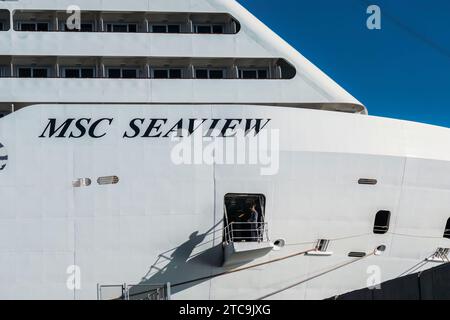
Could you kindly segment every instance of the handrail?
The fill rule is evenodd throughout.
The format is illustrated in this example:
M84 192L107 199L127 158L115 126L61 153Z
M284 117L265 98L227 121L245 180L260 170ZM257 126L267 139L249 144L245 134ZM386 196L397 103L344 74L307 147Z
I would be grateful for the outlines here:
M268 229L268 223L264 222L232 222L225 227L225 236L227 244L234 242L269 242Z

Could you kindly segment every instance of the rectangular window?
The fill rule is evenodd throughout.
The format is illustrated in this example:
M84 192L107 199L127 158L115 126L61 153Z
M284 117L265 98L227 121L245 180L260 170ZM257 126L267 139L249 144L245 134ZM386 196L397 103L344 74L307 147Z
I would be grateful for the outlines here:
M47 23L37 23L37 28L36 26L37 31L49 31L49 24Z
M133 33L137 32L138 28L137 24L133 23L109 23L105 26L107 26L106 31L109 32L127 33L128 32Z
M49 76L49 70L48 68L40 67L21 67L19 68L18 69L18 76L21 78L48 78Z
M212 33L217 34L223 34L224 32L224 27L221 25L213 25L212 28Z
M239 78L242 79L268 79L268 71L265 69L242 69L240 70L239 71Z
M67 78L80 78L80 70L78 69L65 69L64 73L64 77Z
M208 79L208 70L206 69L196 69L195 74L197 79Z
M4 31L4 26L3 22L0 22L0 31Z
M156 79L181 79L182 77L182 70L180 69L153 69L153 78Z
M223 34L224 32L224 26L219 24L197 24L199 25L195 25L195 32L201 34Z
M20 23L19 26L19 30L22 31L36 31L36 24L34 23Z
M109 68L108 71L108 78L121 78L121 69L119 68Z
M181 32L181 28L180 25L168 25L168 33L179 33Z
M49 23L45 22L22 22L24 23L19 23L19 31L49 31Z
M83 68L71 67L67 67L69 68L64 68L63 75L64 78L93 78L94 76L94 68Z
M211 26L209 25L197 25L196 28L196 33L203 34L210 34L211 32Z
M134 68L123 68L117 67L119 68L108 68L107 71L108 78L120 78L129 79L138 78L138 69Z
M131 79L131 78L135 78L139 77L137 75L138 73L136 69L122 69L122 78Z
M209 70L209 78L212 79L223 79L224 77L224 70Z
M196 79L224 79L225 77L225 70L223 69L207 69L201 68L195 70Z
M172 25L160 24L158 25L152 25L152 32L155 33L180 33L181 29L180 25L170 24Z
M182 77L182 73L181 69L170 69L169 74L170 78L173 79L181 79Z
M19 68L18 71L18 76L21 78L31 78L32 76L32 69L30 68Z
M46 68L34 68L33 71L33 78L47 78L48 76L48 69Z
M85 68L81 69L81 78L94 78L95 75L94 68Z

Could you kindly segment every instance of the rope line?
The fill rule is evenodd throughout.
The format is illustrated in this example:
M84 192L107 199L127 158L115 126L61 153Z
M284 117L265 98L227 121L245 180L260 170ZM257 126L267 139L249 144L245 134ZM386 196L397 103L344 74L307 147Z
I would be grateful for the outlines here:
M371 256L375 254L375 250L373 252L364 256L365 257L358 258L337 266L329 270L327 270L316 275L308 278L296 283L284 288L275 291L271 293L265 295L257 299L258 300L263 300L290 289L291 289L302 284L320 277L324 275L332 272L349 265L357 262Z

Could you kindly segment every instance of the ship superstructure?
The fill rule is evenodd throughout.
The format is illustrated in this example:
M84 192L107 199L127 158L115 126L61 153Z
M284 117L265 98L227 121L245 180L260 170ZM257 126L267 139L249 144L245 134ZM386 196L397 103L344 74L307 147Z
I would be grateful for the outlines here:
M0 291L1 298L112 299L122 298L249 299L265 298L308 299L326 298L397 277L415 265L424 268L447 261L449 244L450 192L450 131L445 128L368 116L364 106L233 0L177 0L81 1L21 0L0 2L0 226L0 277L9 289ZM237 158L216 149L232 141ZM265 145L249 146L253 138L267 139Z

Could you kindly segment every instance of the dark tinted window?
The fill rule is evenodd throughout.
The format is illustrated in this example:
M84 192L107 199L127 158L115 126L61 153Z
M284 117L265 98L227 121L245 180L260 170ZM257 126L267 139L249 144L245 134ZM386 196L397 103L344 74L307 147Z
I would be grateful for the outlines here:
M47 23L37 23L37 31L49 31L49 27Z
M122 72L122 77L125 78L137 78L137 70L133 69L123 69Z
M171 33L180 33L180 25L169 25L168 28L168 32Z
M169 75L168 72L168 70L163 70L159 69L161 70L154 70L154 71L153 75L155 79L167 79Z
M81 71L81 78L93 78L94 76L94 69L90 68L83 68Z
M182 73L181 69L171 69L169 72L171 80L172 79L181 79L182 77Z
M137 25L135 24L132 24L128 25L128 32L137 32Z
M92 32L94 31L93 26L93 24L81 24L80 27L81 27L80 31L83 32Z
M35 68L33 71L33 77L36 78L47 78L48 76L48 69L44 68Z
M245 79L257 79L257 71L255 70L243 70L242 73L242 78Z
M0 22L0 31L3 31L4 30L4 26L3 22Z
M79 69L65 69L65 77L68 78L78 78L80 77L80 73Z
M199 79L207 79L208 77L208 70L204 69L197 69L195 73L196 74L196 78Z
M373 232L376 234L384 234L388 232L389 228L390 218L391 212L389 211L382 210L377 213L375 219Z
M165 25L153 25L152 28L152 32L157 33L166 33L167 31L167 26Z
M213 79L222 79L224 78L224 74L223 70L210 70L209 75L211 76L208 78Z
M258 78L261 79L268 79L268 74L267 70L258 70Z
M203 34L207 34L211 33L211 27L209 26L197 26L197 33Z
M32 74L32 72L31 68L19 68L19 77L24 78L31 78Z
M108 69L108 77L111 78L119 78L121 77L121 73L120 69Z
M224 29L222 25L214 25L212 28L213 31L212 32L216 34L220 34L224 33Z
M36 24L32 23L21 23L20 26L20 31L36 31Z

